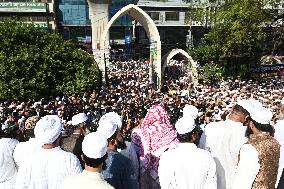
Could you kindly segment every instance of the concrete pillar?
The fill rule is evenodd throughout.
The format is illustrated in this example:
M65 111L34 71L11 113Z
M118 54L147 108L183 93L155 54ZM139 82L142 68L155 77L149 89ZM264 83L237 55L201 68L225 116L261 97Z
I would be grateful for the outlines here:
M89 15L91 20L92 34L92 49L94 57L98 64L100 61L100 44L101 36L109 20L109 5L111 2L111 0L87 0L89 5ZM99 65L99 66L101 70L105 70L104 65L100 64ZM108 35L106 40L110 40Z

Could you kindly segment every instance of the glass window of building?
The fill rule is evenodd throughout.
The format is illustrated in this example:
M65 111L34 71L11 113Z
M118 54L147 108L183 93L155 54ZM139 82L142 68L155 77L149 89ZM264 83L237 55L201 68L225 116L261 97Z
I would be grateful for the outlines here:
M179 12L166 12L166 21L179 21Z
M160 20L160 13L158 12L148 12L149 16L154 20Z

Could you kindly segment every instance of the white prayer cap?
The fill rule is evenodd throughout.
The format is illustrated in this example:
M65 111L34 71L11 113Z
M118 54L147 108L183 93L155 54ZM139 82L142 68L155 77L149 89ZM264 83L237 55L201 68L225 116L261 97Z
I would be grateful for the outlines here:
M237 105L238 105L242 107L247 111L250 112L251 108L251 104L249 100L248 100L242 99L244 100L239 100L237 101Z
M113 124L113 122L112 122L108 119L103 119L102 121L102 117L99 122L99 127L97 128L97 132L104 136L105 136L105 138L109 139L117 130L118 129L117 125Z
M36 126L34 130L35 136L42 144L52 144L59 136L61 132L62 128L62 122L60 118L56 115L47 115L40 119L36 124Z
M88 121L88 118L86 114L84 113L80 113L75 115L72 117L72 125L77 125L86 121L87 119Z
M191 117L184 117L180 118L176 123L175 126L177 133L181 134L185 134L191 132L195 127L196 126L195 123L194 119Z
M250 113L250 117L255 121L258 123L263 124L270 124L270 122L273 116L272 112L268 109L263 107L259 107L255 106L255 107L251 109Z
M102 158L107 152L107 141L105 137L97 132L93 132L85 136L83 141L82 144L82 148L83 154L90 158L97 159Z
M121 116L114 112L111 112L107 113L101 117L100 121L106 120L107 119L115 125L116 125L118 129L121 129L122 125L122 120Z
M195 106L191 105L185 105L185 107L183 109L183 117L193 117L191 118L196 119L198 116L198 110Z

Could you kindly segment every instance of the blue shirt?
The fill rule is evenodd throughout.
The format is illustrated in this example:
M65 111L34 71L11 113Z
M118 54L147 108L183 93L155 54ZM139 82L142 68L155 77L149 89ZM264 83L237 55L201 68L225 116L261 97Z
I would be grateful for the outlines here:
M102 175L105 180L116 189L138 189L138 182L136 177L135 176L134 172L133 167L129 159L121 154L115 151L112 151L108 150L108 157L106 161L106 170L102 171Z

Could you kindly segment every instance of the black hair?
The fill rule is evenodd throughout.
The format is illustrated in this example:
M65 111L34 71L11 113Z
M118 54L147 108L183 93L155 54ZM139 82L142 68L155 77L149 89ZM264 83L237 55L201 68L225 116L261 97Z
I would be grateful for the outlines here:
M184 143L191 142L193 139L193 134L198 132L198 128L196 126L192 131L188 133L182 134L177 133L177 139L180 141L178 142Z
M34 129L27 129L25 130L25 134L26 140L27 140L31 138L35 138L34 131Z
M245 116L249 116L249 112L241 106L237 104L232 108L232 114L244 114Z
M109 142L114 139L115 140L117 136L118 132L118 130L116 130L114 134L109 138L106 140Z
M271 135L269 136L272 136L273 138L275 131L272 125L268 124L261 124L251 119L251 120L257 129L263 132L267 132Z
M84 153L83 156L83 160L87 166L95 168L99 167L105 160L107 156L107 155L106 153L103 157L96 159L87 157Z

